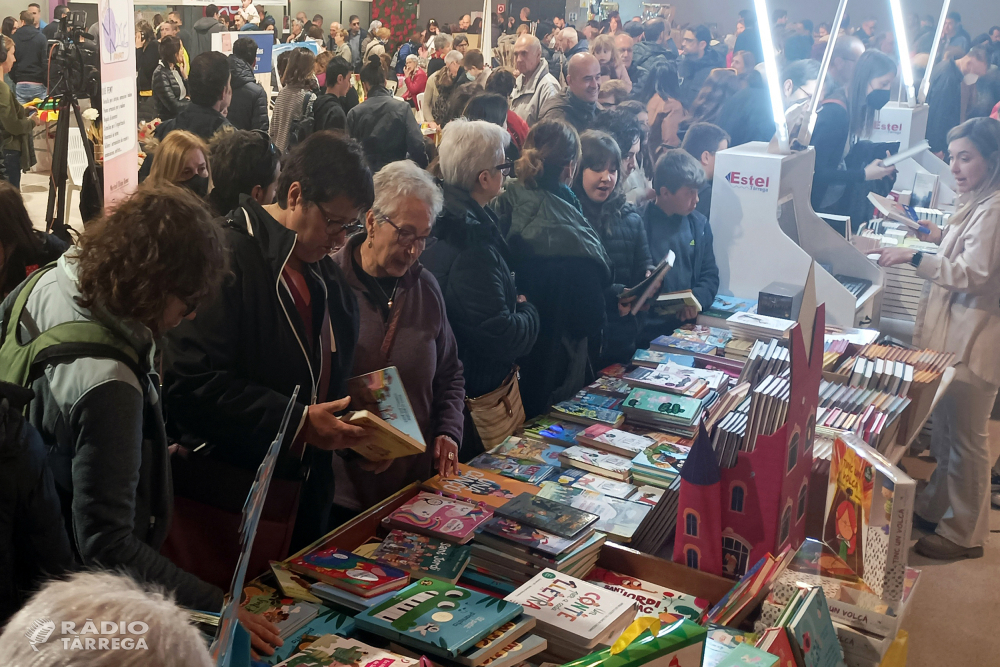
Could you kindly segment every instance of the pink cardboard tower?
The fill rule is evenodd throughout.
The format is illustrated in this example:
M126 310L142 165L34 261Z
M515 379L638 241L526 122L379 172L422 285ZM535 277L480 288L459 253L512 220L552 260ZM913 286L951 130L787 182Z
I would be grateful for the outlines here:
M719 468L708 434L701 430L682 469L673 560L712 574L741 578L751 566L769 553L778 554L787 544L796 550L805 537L809 474L811 469L818 392L821 379L825 322L825 306L814 307L815 295L811 298L804 296L802 306L803 316L790 332L791 352L790 400L786 423L771 435L759 435L753 452L738 452L736 464L730 468ZM811 269L805 292L810 292L812 276Z

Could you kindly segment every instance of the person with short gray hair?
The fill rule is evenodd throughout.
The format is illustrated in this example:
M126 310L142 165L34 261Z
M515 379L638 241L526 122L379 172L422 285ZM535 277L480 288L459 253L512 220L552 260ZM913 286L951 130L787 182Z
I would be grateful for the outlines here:
M702 164L683 149L672 149L664 153L654 167L653 182L656 198L646 208L643 218L650 250L654 263L660 261L672 250L675 256L673 267L665 276L661 288L661 293L690 290L700 306L684 305L680 310L653 306L637 341L638 348L646 347L651 340L661 335L669 335L681 324L695 320L699 311L708 308L714 300L719 286L719 272L714 253L712 232L707 218L696 210L699 199L698 193L705 185L706 177Z
M353 375L364 375L395 365L412 408L412 414L426 444L426 452L374 464L359 456L347 461L337 456L333 464L335 480L334 519L342 522L414 482L425 480L437 473L443 477L456 473L464 430L464 381L456 341L447 317L444 299L437 282L418 260L431 238L432 225L442 209L443 196L430 174L409 160L389 163L374 176L375 200L364 221L365 231L354 236L333 256L357 298L358 343L355 349Z
M511 136L501 126L485 121L460 118L450 122L443 130L439 166L443 182L445 204L432 232L437 242L422 256L422 262L435 275L444 297L449 321L455 333L468 397L478 397L497 389L509 378L517 359L529 353L537 337L539 326L539 312L519 294L507 260L508 248L499 229L497 215L487 206L499 193L510 166L504 155ZM462 453L465 460L483 451L484 445L467 413Z
M189 621L188 612L159 590L147 590L128 577L117 574L84 572L76 574L66 580L53 580L45 586L9 621L0 637L0 650L5 664L38 667L65 665L81 667L210 667L214 663L199 632ZM109 634L105 631L112 625L115 630Z

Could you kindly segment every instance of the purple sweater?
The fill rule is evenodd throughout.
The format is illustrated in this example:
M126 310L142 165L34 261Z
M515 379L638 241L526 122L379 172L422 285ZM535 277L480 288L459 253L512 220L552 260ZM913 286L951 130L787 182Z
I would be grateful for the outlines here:
M464 388L463 367L458 357L456 341L446 315L445 303L436 279L417 261L400 280L388 323L384 321L381 312L353 270L351 253L366 237L359 235L348 242L334 257L358 298L360 326L352 376L356 376L391 366L397 367L427 446L425 454L396 459L386 471L377 475L361 469L357 459L344 462L340 457L334 457L337 476L336 503L352 509L366 509L414 481L422 481L436 474L433 461L434 438L445 434L461 444L464 427ZM397 329L390 348L385 350L389 327L395 320Z

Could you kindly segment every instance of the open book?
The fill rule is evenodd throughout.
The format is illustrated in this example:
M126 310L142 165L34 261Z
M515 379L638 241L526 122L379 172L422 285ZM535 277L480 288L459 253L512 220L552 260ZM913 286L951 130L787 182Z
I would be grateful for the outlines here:
M919 217L913 209L889 198L881 196L873 192L868 194L868 199L883 216L890 220L902 224L912 231L917 232L927 233L930 229L920 224Z
M426 445L396 367L390 367L352 378L348 382L348 390L351 397L351 405L356 411L344 416L345 422L367 428L372 436L361 444L352 448L370 461L383 461L409 455L424 453Z
M619 295L619 301L634 297L635 301L631 305L630 313L634 314L640 311L644 305L653 295L661 283L663 276L671 269L675 259L675 254L671 249L658 266L654 268L648 277L634 287L626 289Z

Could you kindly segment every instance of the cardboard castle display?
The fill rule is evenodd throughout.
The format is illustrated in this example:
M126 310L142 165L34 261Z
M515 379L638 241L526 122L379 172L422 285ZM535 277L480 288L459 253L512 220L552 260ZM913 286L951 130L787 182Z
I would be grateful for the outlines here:
M789 545L795 550L805 538L809 478L812 462L815 419L822 368L825 321L825 303L812 310L814 296L809 303L803 302L799 322L790 332L791 354L790 398L786 423L771 435L758 435L754 451L739 451L734 467L720 469L708 434L702 428L682 470L673 561L712 574L740 578L754 564L769 553L776 554ZM815 313L814 322L803 321L802 315L807 315ZM806 288L808 293L813 278L811 269Z

